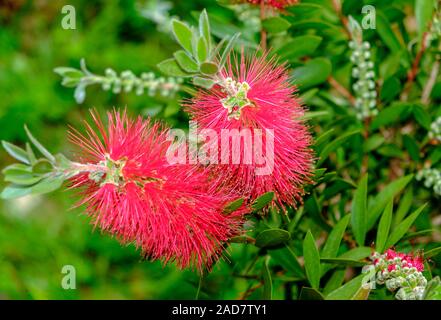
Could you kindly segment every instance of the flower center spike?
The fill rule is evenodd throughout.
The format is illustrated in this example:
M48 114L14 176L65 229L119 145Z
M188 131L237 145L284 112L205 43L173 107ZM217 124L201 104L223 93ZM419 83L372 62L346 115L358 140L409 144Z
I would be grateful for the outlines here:
M229 77L225 79L224 86L224 90L227 94L227 97L220 100L224 108L228 110L228 120L234 119L239 120L241 114L241 110L245 107L252 106L251 101L247 98L247 94L250 88L249 84L246 82L238 82Z
M109 155L106 155L105 160L100 162L100 164L103 168L103 171L99 170L91 172L88 178L102 185L109 183L118 186L124 184L124 177L122 172L126 162L125 158L120 159L115 161L116 160L111 159Z

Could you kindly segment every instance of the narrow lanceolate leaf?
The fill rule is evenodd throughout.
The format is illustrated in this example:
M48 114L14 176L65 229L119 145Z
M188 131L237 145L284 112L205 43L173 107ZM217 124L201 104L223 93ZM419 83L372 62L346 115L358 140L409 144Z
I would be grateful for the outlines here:
M322 258L319 260L323 263L339 265L348 266L352 266L357 267L366 265L366 263L361 261L349 259L335 258Z
M222 68L227 60L228 56L234 45L234 44L239 37L241 33L237 33L233 35L228 42L221 56L221 59L219 64L220 68Z
M392 182L379 192L377 196L373 200L371 205L369 206L368 211L369 212L368 216L367 231L373 228L373 227L387 204L392 199L406 187L409 182L413 179L413 175L410 175L403 177Z
M327 239L321 254L321 258L332 258L336 257L345 231L351 216L347 215L341 219L335 226L329 235Z
M242 198L240 198L236 200L231 202L224 207L224 213L231 213L235 211L241 207L244 202L244 199Z
M28 137L33 144L41 153L43 155L52 163L55 163L55 158L39 141L33 136L25 124L25 130Z
M316 246L314 238L310 231L308 231L303 242L303 251L305 266L306 274L309 282L312 288L318 289L320 284L321 271L320 264L320 257L319 252Z
M355 238L357 242L360 246L364 246L365 237L367 230L366 226L367 222L367 189L368 175L365 175L361 180L355 193L354 198L352 204L352 227Z
M337 289L328 294L325 299L328 300L351 300L358 292L362 285L364 277L366 276L365 274L361 274Z
M392 247L394 245L403 237L423 210L426 206L426 204L424 204L400 223L399 225L395 227L393 231L389 237L386 244L386 248Z
M268 251L269 254L276 263L283 267L286 271L291 273L295 276L302 278L306 277L305 276L304 272L298 261L298 258L293 251L287 244L284 248L272 249Z
M255 245L260 248L274 248L282 245L288 241L290 240L290 234L288 231L274 228L275 229L268 229L263 231L257 235Z
M347 215L338 222L329 235L327 239L323 249L321 253L321 258L334 258L337 256L340 245L344 235L346 229L350 219L350 215ZM322 269L322 275L330 269L330 265L323 264Z
M30 164L30 160L29 159L26 151L21 148L10 143L5 141L2 141L2 145L3 147L9 155L22 162L28 164Z
M425 252L424 253L424 258L427 259L434 257L440 254L441 252L441 246L427 251Z
M413 199L413 189L414 188L411 187L407 188L404 194L400 200L398 208L396 211L394 215L393 224L395 226L399 224L405 217L408 213L411 207Z
M328 144L323 149L320 154L320 159L317 164L317 168L318 167L327 159L329 155L344 143L346 142L352 137L360 133L360 130L355 130L344 134L334 140Z
M415 0L415 14L417 25L418 34L421 39L423 33L428 29L430 22L432 19L432 17L434 9L434 1L432 0Z
M393 198L388 204L385 209L379 223L376 240L376 251L382 253L384 252L387 239L388 239L390 227L391 227L393 208Z
M258 211L262 209L272 202L272 201L274 197L274 192L267 192L256 199L252 205L252 209L255 211Z
M204 9L201 13L199 19L199 29L200 35L204 37L207 46L208 52L211 50L211 41L210 30L209 19L207 13L208 12Z
M172 21L173 34L178 43L189 53L193 52L192 51L192 45L191 41L192 37L192 30L184 23L178 20L174 19Z
M203 62L207 59L208 55L208 46L207 46L205 38L201 36L198 41L197 48L197 54L198 60L199 62Z
M179 50L174 53L174 56L179 66L185 71L191 73L195 73L199 71L199 67L197 63L184 51L183 50Z
M269 261L270 257L268 255L265 259L263 266L262 274L263 282L264 282L263 299L267 300L271 300L272 298L272 279L271 274L269 268Z

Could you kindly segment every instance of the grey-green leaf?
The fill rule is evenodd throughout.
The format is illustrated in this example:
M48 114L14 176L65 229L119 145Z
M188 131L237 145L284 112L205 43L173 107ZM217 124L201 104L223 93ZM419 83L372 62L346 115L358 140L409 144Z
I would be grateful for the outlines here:
M183 70L179 65L174 58L170 58L161 62L157 65L159 70L163 73L170 76L184 77L188 77L191 76L191 75Z
M263 266L262 273L263 283L264 281L263 299L267 300L271 300L272 298L272 290L273 292L272 283L272 279L271 274L269 268L269 261L270 257L268 255L265 259Z
M183 50L179 50L174 53L174 56L179 66L185 71L191 73L195 73L199 71L199 67L197 63L184 51Z
M211 50L211 41L210 30L209 19L207 13L208 12L204 9L201 13L199 19L199 29L200 35L204 37L207 46L208 52Z
M39 141L33 136L29 130L26 125L24 127L27 135L30 140L37 149L52 163L55 163L55 158Z
M10 143L5 141L2 141L2 144L7 153L16 159L24 163L29 164L30 164L30 160L29 160L27 152L21 148Z
M192 51L192 45L191 41L192 37L192 30L184 23L178 20L174 19L173 18L172 23L173 34L178 43L189 53L193 52Z
M201 72L202 73L206 75L213 75L217 73L219 69L219 67L216 63L210 62L205 62L201 63L199 68Z

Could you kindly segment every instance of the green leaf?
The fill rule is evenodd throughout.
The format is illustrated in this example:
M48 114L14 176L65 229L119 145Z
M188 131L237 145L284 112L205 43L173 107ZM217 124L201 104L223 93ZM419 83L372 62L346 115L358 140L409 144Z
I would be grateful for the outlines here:
M334 271L326 284L324 290L323 288L323 293L325 296L327 295L341 286L344 280L344 278L346 273L346 269L345 268L341 268Z
M5 188L0 195L0 198L5 199L3 200L13 199L17 198L22 197L31 193L31 189L26 187L13 185L10 185Z
M322 250L321 257L326 258L332 258L336 257L342 240L349 221L351 217L350 215L347 215L341 219L335 226L330 233Z
M371 126L370 126L372 130L378 129L378 128L392 124L396 124L400 122L401 119L406 117L410 112L412 108L412 105L407 103L395 103L390 106L383 109L379 113L372 122Z
M263 28L270 33L279 33L287 30L291 25L288 21L280 17L271 17L262 21Z
M316 51L323 39L322 37L314 35L304 35L295 37L290 40L285 44L277 50L277 53L284 59L291 61L295 61L300 58L306 56L310 56ZM304 99L301 100L305 101Z
M393 199L391 199L391 200L386 207L384 211L380 220L377 232L376 243L376 251L380 253L383 253L385 249L386 242L388 238L392 220L393 206Z
M293 275L301 278L305 277L304 271L298 261L298 258L289 246L287 244L282 248L269 250L268 253L276 263L283 267L287 272L291 272Z
M259 197L253 202L252 207L253 211L258 211L264 208L272 202L274 197L274 192L267 192Z
M231 213L235 211L241 207L244 202L244 199L242 198L240 198L236 200L231 202L225 206L223 212L226 213Z
M191 41L192 37L192 30L184 23L178 20L174 19L172 21L172 26L173 34L178 43L189 53L191 54L192 50L192 45Z
M36 183L40 181L43 177L42 175L37 175L26 171L14 170L16 171L10 170L5 176L4 180L15 184L18 185L31 185Z
M403 142L404 146L408 152L410 156L413 161L419 161L420 159L420 154L419 147L415 139L408 135L403 135Z
M407 214L409 211L411 207L413 199L413 188L410 186L411 187L407 188L399 204L399 206L394 216L393 225L395 226L401 222Z
M193 78L193 84L197 86L204 87L202 88L210 89L215 83L215 81L210 79L199 77L198 78L197 76Z
M349 266L358 267L366 265L366 262L350 259L334 258L322 258L321 257L320 262L330 264L340 265Z
M25 124L24 128L28 137L33 144L51 163L55 163L55 158L39 141L33 136Z
M174 53L174 57L176 60L180 68L185 71L191 73L195 73L199 71L199 67L197 63L184 51L183 50L179 50Z
M406 233L423 210L426 206L426 204L424 204L400 223L400 224L396 226L391 234L388 239L386 244L386 248L389 248L396 244Z
M56 190L60 188L65 180L64 176L60 175L56 175L54 176L50 176L46 178L45 178L38 183L34 185L30 188L32 194L43 194L51 192Z
M330 225L327 222L321 213L321 209L315 192L313 192L313 194L306 200L304 205L305 211L307 214L311 216L312 220L324 230L328 232L332 229Z
M21 148L10 143L5 141L2 141L3 148L4 148L9 155L18 160L24 163L29 164L30 164L30 160L29 160L27 152Z
M313 288L307 287L303 287L301 291L299 300L324 300L324 296L317 290Z
M263 266L262 273L262 277L264 285L263 292L263 299L266 300L272 300L272 289L273 291L272 284L272 279L270 271L268 266L270 257L268 255L265 259Z
M204 62L202 63L201 63L199 68L202 73L206 75L213 75L217 73L219 68L219 67L216 63L210 62Z
M205 38L201 36L198 41L197 50L198 61L202 62L206 60L208 56L208 49Z
M434 257L441 253L441 246L439 247L437 247L433 249L429 250L425 252L424 253L424 258L427 259Z
M314 238L310 231L308 231L304 239L303 244L303 253L307 278L312 288L318 289L320 284L321 271L320 262L320 257L319 252L316 246Z
M351 300L358 292L362 285L363 280L365 276L365 274L361 274L337 289L328 294L325 299L328 300Z
M352 203L352 211L351 220L354 236L359 246L364 246L365 237L367 230L367 195L368 177L367 173L361 180L355 193Z
M350 215L347 215L341 219L335 226L332 230L328 237L326 242L322 250L321 255L322 258L333 258L337 256L340 245L344 235L346 229L350 219ZM330 269L329 265L324 264L322 267L322 276Z
M305 65L294 69L293 74L294 82L297 83L300 89L303 90L320 84L326 82L332 70L332 65L330 61L326 58L321 57L312 59L306 62Z
M232 50L235 43L238 38L239 38L240 34L241 33L236 33L230 38L222 53L219 65L219 68L222 68L225 64L229 55L231 50Z
M424 295L424 300L441 300L441 281L438 275L437 277L436 277L429 281L426 287Z
M36 157L29 143L30 142L26 142L26 149L27 155L31 165L34 165L37 161Z
M163 73L170 76L183 77L187 77L192 76L186 72L182 69L174 58L170 58L161 62L157 65L158 69Z
M359 247L352 249L340 255L339 258L343 259L356 260L360 260L366 258L370 256L373 250L372 248L368 247Z
M81 70L69 67L56 67L53 71L63 77L71 78L76 79L81 79L84 75L84 74Z
M420 41L422 40L422 36L423 34L428 28L432 19L434 8L434 0L415 0L415 16L417 24L417 28Z
M424 128L427 130L430 130L431 120L431 118L429 114L423 107L419 105L415 105L412 109L412 112L416 121Z
M208 53L211 49L211 37L209 20L206 9L203 9L199 17L199 31L200 35L204 37L206 46L207 48Z
M326 145L324 149L321 151L320 155L320 159L317 164L317 166L319 166L327 159L329 155L344 143L348 141L349 139L358 134L360 134L360 129L358 129L346 133L340 136Z
M397 52L401 50L401 45L397 37L391 27L391 23L388 20L383 13L377 10L376 30L378 33L380 37L386 45L393 53Z
M277 247L284 244L285 243L290 240L290 234L287 230L272 228L274 229L268 229L261 232L257 235L255 245L260 248L272 248Z
M368 225L367 231L369 231L375 224L377 220L381 214L386 205L390 202L391 199L395 198L397 194L401 192L413 178L413 175L408 175L394 181L389 184L382 190L378 194L373 200L368 208L368 222L367 227Z

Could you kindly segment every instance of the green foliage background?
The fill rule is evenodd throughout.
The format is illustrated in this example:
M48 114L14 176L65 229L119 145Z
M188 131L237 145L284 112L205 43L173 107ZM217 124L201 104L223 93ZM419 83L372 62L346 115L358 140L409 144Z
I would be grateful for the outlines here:
M270 35L271 47L295 70L293 74L300 84L300 94L312 112L310 124L315 138L322 136L315 148L318 156L331 141L350 135L326 157L318 160L328 174L306 198L305 207L289 212L294 223L288 224L275 213L264 219L254 218L258 231L269 227L282 227L291 232L290 248L298 257L302 256L303 240L308 229L323 243L329 236L329 232L351 209L351 203L362 176L363 157L367 154L369 173L367 191L371 203L384 187L393 180L415 173L430 156L439 167L439 146L432 150L423 142L427 135L427 126L440 114L441 82L438 76L429 105L421 104L419 100L434 61L436 49L428 50L421 63L421 68L407 102L398 102L406 79L406 75L415 55L415 49L408 50L407 46L417 35L414 12L415 0L379 1L343 0L343 14L360 18L362 4L373 4L387 22L380 31L368 30L364 36L372 45L376 72L384 82L379 105L380 114L370 127L368 143L362 139L363 125L355 120L353 108L326 80L330 74L347 89L351 86L348 40L329 0L302 1L322 6L321 14L305 11L287 19L291 25L287 32L289 36L313 35L322 39L315 46L309 42L291 44L288 51L286 35ZM67 124L79 128L82 119L87 118L90 106L102 111L112 107L127 108L131 114L151 115L174 126L188 126L187 117L180 109L179 101L188 95L180 93L173 99L104 92L97 86L88 86L86 100L81 106L74 103L73 90L60 86L60 77L52 71L57 66L79 67L80 58L85 58L90 71L101 74L108 66L118 71L128 69L137 74L150 69L157 73L156 65L178 49L170 34L158 31L157 26L141 15L134 0L120 1L45 1L8 0L0 2L0 138L21 145L26 141L23 125L27 123L33 133L52 151L70 154L73 148L67 142ZM76 201L72 191L58 191L49 195L0 202L0 299L147 299L196 298L200 277L192 271L179 271L173 265L163 266L158 262L144 262L133 246L123 247L114 239L93 229L79 207L68 210ZM216 265L212 273L203 279L199 297L219 299L260 298L266 293L259 283L267 252L250 245L232 244L227 258ZM433 230L418 237L400 241L397 246L404 251L420 249L428 250L439 246L439 229L440 197L413 179L405 189L413 188L408 208L403 208L404 214L428 203L410 232ZM241 45L257 47L259 34L237 18L233 11L212 1L174 1L171 14L194 24L194 13L206 8L209 13L215 35L242 32ZM285 253L269 253L273 282L273 299L298 298L301 289L295 275L286 270L283 258ZM64 30L61 26L61 8L66 4L75 5L77 17L77 30ZM63 265L74 265L77 271L77 290L63 290L61 284ZM354 225L346 231L346 239L338 249L339 254L348 251L354 232ZM433 276L441 274L439 255L429 262ZM368 246L375 240L377 225L366 236L366 241L360 245ZM14 161L2 149L0 161L1 168ZM372 298L390 299L391 295L379 289ZM404 197L401 192L395 198L395 210ZM349 276L361 269L345 268ZM329 273L320 287L324 287L331 277ZM334 128L327 138L322 134ZM249 277L240 276L249 271Z

